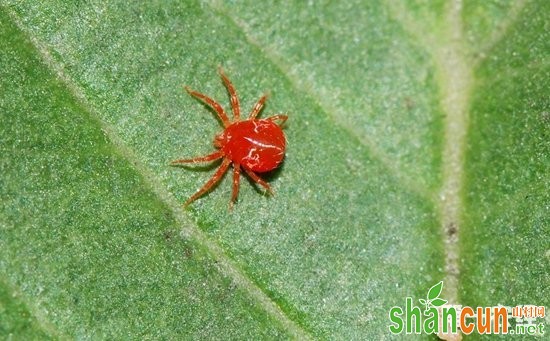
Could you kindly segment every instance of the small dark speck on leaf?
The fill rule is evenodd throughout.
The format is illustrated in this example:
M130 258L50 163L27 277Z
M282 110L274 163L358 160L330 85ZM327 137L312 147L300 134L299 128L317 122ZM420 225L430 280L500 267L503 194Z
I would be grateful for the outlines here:
M447 232L449 236L453 236L455 235L457 231L456 224L454 223L450 223L450 224L447 229Z
M408 97L407 96L404 100L406 109L410 111L411 110L415 107L415 103L412 98Z
M193 250L189 247L185 247L183 251L184 257L187 259L191 259L193 255Z

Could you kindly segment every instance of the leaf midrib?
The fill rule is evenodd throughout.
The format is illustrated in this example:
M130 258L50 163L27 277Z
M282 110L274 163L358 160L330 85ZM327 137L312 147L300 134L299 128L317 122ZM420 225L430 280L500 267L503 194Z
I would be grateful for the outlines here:
M467 57L462 22L462 0L454 0L449 6L445 21L449 23L446 40L448 44L441 44L442 48L432 51L434 58L441 91L441 106L446 115L444 122L444 142L442 160L443 182L440 193L440 220L445 250L445 296L449 302L458 304L458 284L460 271L459 264L459 237L461 226L461 214L464 207L461 194L464 181L464 167L466 139L468 129L470 94L473 84L473 71Z
M442 240L445 247L445 296L451 304L459 304L458 292L460 271L459 261L460 257L459 238L464 211L463 194L466 143L469 125L470 95L475 85L474 70L496 44L505 36L505 32L515 23L526 2L522 0L515 2L505 20L476 52L469 48L462 20L463 0L453 0L446 5L445 21L446 25L443 29L443 33L436 35L406 13L403 3L390 0L387 4L394 16L407 32L424 46L433 59L441 96L440 105L445 114L444 127L444 142L441 159L443 176L437 204L441 226ZM475 52L475 57L471 56Z

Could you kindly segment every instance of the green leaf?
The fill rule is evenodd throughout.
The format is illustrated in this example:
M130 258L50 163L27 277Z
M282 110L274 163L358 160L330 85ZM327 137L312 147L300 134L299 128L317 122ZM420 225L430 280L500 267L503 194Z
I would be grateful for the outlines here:
M435 285L430 288L427 295L428 300L432 301L433 300L438 297L441 294L443 286L443 282L441 281Z
M462 305L481 306L550 305L549 241L550 162L549 1L401 1L269 2L219 1L79 2L6 0L0 7L0 337L18 339L77 338L112 339L325 339L390 338L388 313L392 306L405 307L405 297L423 297L433 282L444 281L441 298ZM249 181L243 181L235 209L228 211L232 177L227 175L216 189L184 210L180 205L209 179L216 165L187 170L168 167L170 160L213 152L212 139L221 129L213 114L182 90L184 84L211 96L228 108L229 99L216 70L221 64L236 86L245 114L265 91L271 94L262 116L286 112L288 149L283 166L266 176L276 195L266 196Z
M436 298L431 301L431 305L434 306L441 306L447 303L447 300L439 299L441 298Z

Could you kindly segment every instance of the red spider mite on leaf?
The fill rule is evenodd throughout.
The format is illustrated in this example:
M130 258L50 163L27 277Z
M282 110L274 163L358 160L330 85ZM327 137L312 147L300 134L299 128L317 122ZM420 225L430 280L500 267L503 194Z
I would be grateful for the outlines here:
M238 195L241 170L245 172L252 180L263 187L272 194L272 190L269 184L259 177L257 173L270 171L278 167L284 158L286 143L285 137L281 127L289 116L283 115L277 115L262 119L256 118L264 105L268 95L263 95L254 106L248 118L243 120L240 117L240 106L236 91L233 85L220 67L218 71L229 93L234 118L230 120L221 105L206 95L192 90L186 86L186 91L192 96L202 101L215 111L223 124L224 130L214 137L214 146L219 149L209 155L186 159L173 160L170 165L179 165L189 163L207 162L219 159L224 159L213 176L206 182L204 186L188 199L184 204L186 206L207 192L220 180L231 165L233 166L233 188L230 203L231 209Z

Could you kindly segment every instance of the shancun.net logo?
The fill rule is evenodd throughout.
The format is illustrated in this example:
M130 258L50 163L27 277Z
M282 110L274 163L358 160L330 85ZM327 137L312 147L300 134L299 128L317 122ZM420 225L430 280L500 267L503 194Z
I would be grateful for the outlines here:
M448 301L440 297L443 289L443 282L441 281L429 289L425 299L421 298L417 301L424 307L414 306L412 297L405 297L405 308L397 306L391 308L389 314L390 324L389 329L392 334L418 334L422 333L444 335L464 333L469 334L476 332L480 334L491 334L544 335L544 322L539 321L545 317L545 307L533 305L520 305L513 307L500 306L490 307L479 307L473 308L468 306L448 305Z

